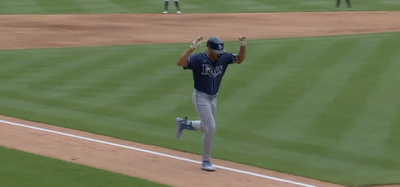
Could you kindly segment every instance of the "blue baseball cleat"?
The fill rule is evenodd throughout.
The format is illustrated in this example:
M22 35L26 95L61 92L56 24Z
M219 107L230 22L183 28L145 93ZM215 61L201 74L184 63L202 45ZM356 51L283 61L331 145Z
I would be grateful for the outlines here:
M183 129L181 126L182 121L184 120L178 117L175 121L176 121L176 125L177 133L176 131L176 136L179 140L181 138L181 134L183 130Z
M210 161L203 161L201 165L201 166L203 170L212 172L215 171L215 167L212 165Z
M179 140L181 137L182 131L185 129L191 130L195 130L193 126L192 126L190 121L189 123L186 116L185 119L183 119L179 117L177 117L175 121L176 123L176 127L177 133L176 131L176 136Z

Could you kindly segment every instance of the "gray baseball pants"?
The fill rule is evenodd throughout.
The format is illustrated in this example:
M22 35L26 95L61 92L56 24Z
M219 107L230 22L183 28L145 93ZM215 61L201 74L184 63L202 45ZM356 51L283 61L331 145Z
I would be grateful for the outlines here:
M203 141L203 161L210 161L211 158L212 142L216 131L215 116L217 105L217 95L210 95L194 90L192 97L192 101L194 105L199 116L200 120L192 121L192 126L197 130L204 132Z

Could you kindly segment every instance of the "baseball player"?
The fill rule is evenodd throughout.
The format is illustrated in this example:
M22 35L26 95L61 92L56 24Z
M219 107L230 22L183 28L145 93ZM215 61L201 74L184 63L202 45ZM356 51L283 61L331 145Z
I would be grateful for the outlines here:
M349 9L351 7L351 3L350 0L346 0L347 6ZM337 0L337 8L340 6L341 0Z
M217 106L217 96L222 79L227 69L228 65L236 63L239 64L245 60L246 50L246 37L242 36L239 37L240 45L240 50L238 54L227 52L224 49L224 43L219 37L210 37L207 42L207 50L200 53L192 54L193 51L201 45L202 36L199 36L185 52L178 59L177 65L183 67L184 70L191 70L193 75L194 83L194 91L192 95L192 101L201 120L188 120L186 116L185 119L178 117L176 119L176 129L177 127L176 137L181 138L182 131L185 129L204 132L203 141L203 148L202 169L206 171L215 171L215 169L211 162L211 156L212 144L216 126L215 121L215 114Z
M167 14L168 12L168 10L169 0L165 0L164 8L164 12L162 13ZM174 0L177 11L177 14L181 14L181 12L179 6L179 1L178 0Z

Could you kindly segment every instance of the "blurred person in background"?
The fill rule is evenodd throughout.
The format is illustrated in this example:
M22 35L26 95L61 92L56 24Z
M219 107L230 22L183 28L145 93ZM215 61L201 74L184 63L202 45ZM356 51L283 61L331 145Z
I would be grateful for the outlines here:
M164 12L162 13L167 14L168 12L168 10L169 0L165 0L164 7ZM178 0L174 0L175 5L177 12L177 14L181 14L181 12L179 6L179 2Z
M346 0L347 6L349 8L351 8L351 4L350 0ZM337 5L336 3L337 8L340 6L341 0L337 0Z

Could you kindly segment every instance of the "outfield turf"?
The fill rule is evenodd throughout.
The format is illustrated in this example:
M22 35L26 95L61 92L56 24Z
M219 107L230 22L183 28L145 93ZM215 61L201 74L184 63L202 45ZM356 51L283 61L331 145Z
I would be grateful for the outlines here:
M213 153L215 157L342 184L399 183L400 158L400 125L400 92L398 70L400 66L400 33L386 34L249 41L247 60L243 64L230 66L223 81L219 98L217 118L217 131ZM194 153L201 154L202 134L195 132L184 132L182 141L175 139L174 120L176 116L196 118L195 110L191 103L192 85L192 74L176 66L176 60L188 44L143 45L52 49L39 49L0 51L2 66L0 70L0 113L25 119L53 124ZM227 42L228 50L237 51L236 43Z
M336 9L336 0L246 0L194 0L180 0L180 5L183 13L227 12L267 12L290 11L345 11L350 10L354 11L365 10L400 10L400 1L396 0L366 0L358 1L352 0L353 8L349 9L345 7L345 2L342 2L342 8ZM0 14L21 14L28 13L32 14L43 13L162 13L164 0L11 0L2 0L0 3ZM175 12L175 6L171 0L170 5L170 10Z
M103 187L130 187L134 186L147 187L167 187L167 185L158 184L145 180L97 169L86 166L70 163L63 161L27 153L17 150L6 148L0 146L0 181L2 187L25 187L29 186L42 187L86 187L90 186Z

